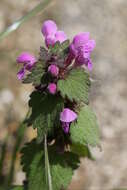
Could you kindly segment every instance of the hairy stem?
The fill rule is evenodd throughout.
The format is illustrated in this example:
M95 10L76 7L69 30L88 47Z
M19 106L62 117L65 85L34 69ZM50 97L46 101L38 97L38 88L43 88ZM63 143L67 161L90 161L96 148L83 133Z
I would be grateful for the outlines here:
M44 147L45 153L45 168L46 176L46 180L48 187L49 190L53 190L52 186L52 182L50 170L49 160L48 155L47 142L47 136L45 135Z

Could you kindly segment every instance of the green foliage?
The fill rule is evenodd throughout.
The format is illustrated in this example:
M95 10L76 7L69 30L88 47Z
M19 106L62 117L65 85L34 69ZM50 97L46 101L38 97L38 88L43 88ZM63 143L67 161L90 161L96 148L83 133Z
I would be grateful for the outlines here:
M84 145L78 144L72 144L71 147L71 151L76 154L80 156L81 157L86 157L92 160L94 160L94 159L90 151L89 147Z
M51 45L49 48L51 54L57 55L59 52L60 46L60 42L58 42L60 41L56 42L54 46Z
M70 43L69 40L67 40L62 43L59 42L59 41L55 43L55 45L54 46L50 46L50 53L51 53L58 56L62 56L68 48Z
M99 145L99 131L97 122L96 117L92 110L86 105L83 108L82 106L80 113L79 111L77 122L71 124L70 130L72 142L75 144L88 145L94 146Z
M45 63L46 63L49 59L50 61L51 55L48 51L48 50L43 47L40 47L40 56L39 60Z
M34 129L37 129L37 138L26 144L21 151L22 155L21 159L21 163L23 167L23 171L26 172L26 181L24 182L24 186L13 187L13 190L60 190L67 189L72 177L74 171L79 165L79 157L86 157L93 159L88 145L95 146L99 145L99 137L98 126L95 115L88 106L89 100L88 98L89 94L90 82L89 75L83 68L79 67L75 68L69 54L69 40L67 40L62 43L56 42L54 45L47 48L41 47L39 61L32 69L23 81L23 83L32 83L35 87L35 89L30 96L29 104L31 115L25 121L28 125L32 125ZM69 108L75 111L78 114L77 121L70 123L70 130L68 134L65 134L60 120L60 114L63 108ZM56 64L59 68L59 72L58 76L52 76L50 72L47 71L50 64ZM47 87L49 83L53 83L57 84L57 92L54 96L48 92Z
M0 190L4 190L4 187L0 186ZM11 188L11 190L12 190L12 189Z
M7 190L28 190L26 183L25 185L21 186L17 186L17 185L10 188ZM3 188L3 190L4 190L4 189Z
M10 189L11 190L25 190L23 186L15 186Z
M34 83L32 84L36 86L39 85L41 82L41 80L44 73L45 73L44 66L43 64L38 62L37 64L36 62L36 64L31 71L26 77L27 78L23 79L23 83L27 84L28 83Z
M29 143L26 143L22 149L21 152L22 156L21 159L21 163L23 167L23 171L26 172L28 178L30 172L30 168L33 160L34 160L34 158L39 151L40 153L43 148L42 144L38 144L36 143L36 139L35 139L33 140Z
M70 41L68 40L64 41L61 45L61 51L65 51L69 46L70 45Z
M36 144L36 143L35 139L33 141L27 144L22 150L22 158L23 170L27 173L28 185L28 190L48 190L47 183L46 185L45 166L45 159L43 147L41 144ZM59 189L64 188L66 189L71 180L73 173L73 171L77 168L79 164L79 162L78 155L77 157L74 153L66 152L62 154L61 154L56 151L57 147L54 145L48 147L49 161L52 180L53 190L61 190Z
M33 128L37 128L37 134L38 132L37 138L38 142L41 142L43 139L45 134L53 132L54 127L58 127L60 122L59 119L59 115L63 107L63 99L60 97L56 95L44 94L37 91L35 91L31 94L30 98L29 105L32 109L32 113L29 119L29 121L33 126Z
M61 93L61 94L64 98L67 97L68 97L68 99L72 101L74 100L79 102L82 101L86 103L87 105L88 103L88 95L90 84L89 76L88 73L86 73L83 69L79 68L71 70L67 77L63 80L59 80L58 83L58 89Z
M30 109L30 113L23 123L23 127L19 128L18 139L16 142L12 156L11 167L6 181L1 184L5 184L4 189L9 190L63 190L67 189L69 184L71 181L74 170L78 168L80 162L79 157L87 157L93 160L89 147L90 144L92 147L99 145L99 135L98 126L95 114L92 111L88 106L89 102L89 97L90 82L89 75L82 67L76 67L73 61L77 58L72 59L69 49L70 43L68 39L62 43L58 41L53 45L46 48L40 46L40 55L37 62L27 73L28 75L23 79L23 83L32 83L34 87L34 90L30 96L29 105ZM37 138L26 144L21 151L21 163L23 167L23 170L26 174L26 179L24 182L23 186L13 186L10 189L15 167L16 155L24 136L25 128L26 124L31 125L35 129L37 129ZM62 127L62 123L60 120L60 114L64 107L71 109L77 113L77 120L69 124L70 130L68 134L66 134ZM38 12L44 7L45 7L50 0L44 0L44 2L37 6L29 13L14 24L17 27L23 22ZM53 95L49 93L48 86L51 82L57 84L57 93ZM53 76L53 72L49 72L49 67L52 63L58 66L59 70L58 76ZM2 172L2 165L6 147L4 145L0 162L0 169ZM2 38L12 31L12 26L0 35ZM69 116L70 118L69 111L65 116L69 122Z

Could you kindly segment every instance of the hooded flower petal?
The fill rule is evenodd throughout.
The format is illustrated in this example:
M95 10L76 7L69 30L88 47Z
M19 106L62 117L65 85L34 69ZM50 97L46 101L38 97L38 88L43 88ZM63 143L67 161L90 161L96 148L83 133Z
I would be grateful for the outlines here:
M96 43L95 44L95 40L90 40L84 45L83 50L85 52L92 52L95 47Z
M92 62L90 58L88 58L90 57L86 58L82 56L78 56L76 59L75 63L76 61L76 64L74 65L79 66L83 66L83 68L87 67L90 72L92 69Z
M77 56L75 61L77 66L78 64L79 66L84 64L87 65L88 60L90 56L90 53L89 52L79 51L78 55Z
M28 63L24 66L26 70L30 71L32 69L36 62L30 62Z
M17 74L17 76L18 80L22 80L24 78L25 74L25 69L23 67Z
M55 34L57 31L57 26L55 22L51 20L48 20L44 22L42 28L42 30L41 30L44 36L47 37L49 35L55 35Z
M54 36L54 34L46 36L45 41L47 47L49 47L49 45L53 45L58 41L61 43L65 41L67 38L67 37L63 31L57 31L55 34Z
M59 68L54 64L53 64L48 67L48 71L53 75L51 76L58 76L59 72Z
M63 112L61 112L60 117L60 121L69 123L70 122L71 122L77 119L77 114L73 111L68 108L64 108Z
M33 66L34 66L37 61L35 57L32 55L26 52L22 53L18 56L16 60L18 62L16 63L20 63L23 64L23 68L20 70L24 71L22 70L26 70L30 71ZM19 74L20 76L20 73Z
M55 40L60 42L61 43L65 41L66 39L67 41L67 37L65 33L63 32L65 31L57 31L55 35Z
M89 40L89 32L84 32L86 33L81 33L75 36L72 43L74 44L75 49L78 49L86 44Z
M79 66L84 65L89 69L87 70L92 70L92 63L90 57L90 55L93 50L95 46L95 41L93 40L89 40L89 33L87 32L85 33L81 33L75 36L71 45L70 46L70 51L74 56L76 64L74 65Z
M55 36L56 35L48 35L45 39L45 43L48 48L50 46L51 44L51 46L55 44L56 41Z
M55 22L51 20L46 20L48 21L45 21L42 27L42 30L41 30L45 38L45 42L47 47L49 47L51 44L51 46L53 45L58 41L61 43L65 41L67 38L66 34L62 31L58 31L57 28L57 26Z
M29 53L28 52L24 52L22 53L18 56L16 60L18 64L19 63L25 63L23 64L31 63L32 64L36 62L37 61L35 57Z
M56 92L56 84L55 83L51 83L48 85L48 89L51 94L55 94Z

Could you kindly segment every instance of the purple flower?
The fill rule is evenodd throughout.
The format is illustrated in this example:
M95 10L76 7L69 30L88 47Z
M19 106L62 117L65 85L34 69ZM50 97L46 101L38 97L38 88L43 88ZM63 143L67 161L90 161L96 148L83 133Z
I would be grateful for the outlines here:
M90 36L89 32L84 32L86 33L80 33L74 37L73 42L73 46L74 44L75 49L77 49L83 46L85 45L83 44L86 44L89 40L89 36Z
M45 21L42 27L42 32L45 38L45 42L47 47L49 47L51 44L51 46L53 45L58 41L61 43L65 41L67 38L66 34L62 31L58 31L57 28L57 26L55 22L51 20L47 20L49 21Z
M57 31L57 26L55 22L51 20L48 20L44 22L42 28L42 30L41 30L45 38L46 37L49 35L55 35L55 34Z
M51 94L55 94L57 89L56 86L56 84L55 83L51 83L48 85L48 89Z
M18 80L22 80L25 74L25 69L24 68L20 69L20 70L17 74L17 76Z
M75 36L71 45L70 46L70 50L71 54L75 57L75 61L77 66L84 65L86 65L89 70L93 69L92 68L92 62L90 58L90 55L93 50L95 47L95 42L94 40L90 40L89 37L89 33L87 32L85 33L81 33Z
M45 43L48 48L50 46L51 44L51 46L55 44L56 41L55 36L56 35L48 35L45 39Z
M55 35L55 38L56 42L59 41L61 43L65 41L66 39L67 41L67 37L65 33L63 32L65 31L57 31Z
M17 63L22 64L23 64L23 68L21 68L21 69L17 74L18 79L21 80L24 78L26 70L30 71L37 61L35 57L32 55L26 52L25 52L21 54L17 57L17 60L16 58Z
M59 73L59 68L54 64L50 65L48 68L48 73L49 71L52 75L53 76L57 77Z
M90 52L91 53L95 47L96 43L95 45L95 40L90 40L85 44L84 49L85 52Z
M36 62L36 58L32 55L27 52L25 52L21 53L17 58L16 61L19 63L30 64L34 64Z
M45 41L45 42L48 48L51 44L51 47L53 45L58 41L61 43L65 41L66 39L67 41L67 37L66 34L62 31L58 31L53 35L54 34L46 36Z
M69 131L69 127L71 122L75 121L77 118L77 114L73 111L68 108L63 108L65 109L61 112L60 117L60 121L62 122L62 126L65 133L68 133Z

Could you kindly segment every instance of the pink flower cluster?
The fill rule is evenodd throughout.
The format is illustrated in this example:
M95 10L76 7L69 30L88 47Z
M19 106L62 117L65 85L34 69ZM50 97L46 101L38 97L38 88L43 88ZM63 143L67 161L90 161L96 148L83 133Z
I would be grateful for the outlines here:
M73 40L68 49L69 49L68 56L64 64L66 69L74 60L74 63L73 67L84 66L88 68L88 70L91 70L92 68L91 54L93 50L95 47L95 41L90 39L90 34L88 32L82 33L81 33L77 35L73 38ZM54 46L55 42L59 42L61 43L68 39L67 38L66 34L62 31L58 30L57 26L55 22L51 20L48 20L43 23L42 30L41 30L43 35L45 39L45 43L48 49L50 46ZM23 66L17 74L18 79L21 80L24 78L26 71L31 71L31 70L34 66L36 64L37 60L34 56L26 52L23 53L17 57L17 63L22 64ZM56 81L48 84L47 89L48 90L50 94L56 94L57 90L57 86L56 84L59 77L60 70L59 65L57 65L53 62L51 62L48 66L47 70L53 78L53 81ZM68 108L64 108L60 115L60 121L62 122L62 126L65 133L69 132L70 123L76 120L77 118L77 114L72 110Z
M90 70L92 70L92 62L90 57L91 53L95 47L95 40L90 40L90 36L89 32L84 32L86 33L81 33L75 36L70 46L70 53L72 58L75 59L76 66L84 65ZM42 27L42 32L45 38L45 42L47 46L48 47L53 45L58 41L61 43L68 39L67 38L66 34L62 31L58 31L57 26L55 22L51 20L47 20L49 21L45 21Z
M69 57L71 57L71 59L69 60L69 64L71 63L74 58L75 60L75 66L79 66L84 65L90 70L92 69L92 62L90 57L91 53L95 47L95 41L90 39L89 35L90 36L88 32L84 33L81 33L75 36L70 46L70 52ZM42 29L41 31L45 38L45 42L47 46L47 47L52 46L58 41L61 43L68 39L67 38L66 34L62 31L58 30L57 26L55 22L51 20L48 20L43 23ZM25 74L26 71L30 71L37 61L35 57L32 55L26 52L24 52L17 58L17 62L23 64L23 65L22 69L18 72L17 76L19 80L22 80L24 78ZM59 68L54 64L48 67L50 68L48 70L53 76L57 77L59 72Z
M44 22L42 27L42 31L41 29L43 36L44 34L45 40L45 42L48 48L50 45L53 45L58 41L61 43L65 41L66 39L67 41L67 37L65 33L63 32L65 31L61 31L57 29L57 26L55 22L51 20L48 20Z

